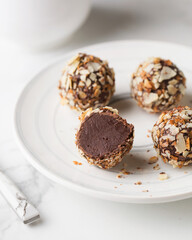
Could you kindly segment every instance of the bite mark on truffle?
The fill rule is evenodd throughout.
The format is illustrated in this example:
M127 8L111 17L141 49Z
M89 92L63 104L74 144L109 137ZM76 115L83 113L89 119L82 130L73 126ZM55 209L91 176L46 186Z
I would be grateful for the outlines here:
M121 118L118 114L117 110L109 107L103 107L105 108L94 109L96 110L89 109L80 116L81 125L76 135L76 144L81 154L86 158L89 163L100 167L106 169L114 166L121 161L123 156L129 152L132 147L134 135L134 128L132 124L128 124L125 119Z

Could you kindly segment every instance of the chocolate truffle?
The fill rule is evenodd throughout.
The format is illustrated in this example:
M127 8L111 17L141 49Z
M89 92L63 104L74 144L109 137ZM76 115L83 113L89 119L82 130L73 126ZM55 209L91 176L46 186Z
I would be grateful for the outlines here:
M180 168L185 165L192 163L192 109L186 106L187 107L177 107L172 110L164 112L160 115L159 119L154 126L152 130L152 137L154 144L154 146L157 151L158 155L160 155L165 163L169 163L174 167L178 167Z
M91 107L95 108L104 106L108 104L115 90L115 80L114 73L113 69L109 67L107 61L103 61L95 56L80 53L72 59L71 59L64 69L62 76L59 82L59 88L61 99L61 105L67 104L73 109L83 111Z
M138 105L142 108L149 112L159 112L171 109L177 105L183 96L185 92L185 84L186 80L182 72L178 69L176 65L169 60L164 60L160 58L150 58L140 65L135 73L133 74L131 84L132 97L136 100Z
M110 168L116 165L121 161L123 156L131 150L133 144L134 132L134 127L132 124L128 124L126 120L120 117L117 110L110 107L104 107L93 110L91 108L84 112L80 117L81 124L79 129L76 135L76 144L80 152L86 159L89 163L104 169Z

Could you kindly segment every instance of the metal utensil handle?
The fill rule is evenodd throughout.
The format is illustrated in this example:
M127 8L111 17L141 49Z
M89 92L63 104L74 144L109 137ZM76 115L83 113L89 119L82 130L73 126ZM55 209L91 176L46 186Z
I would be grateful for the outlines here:
M4 173L0 171L0 190L2 194L11 207L15 212L19 218L23 221L24 224L28 224L33 222L40 218L39 212L37 210L34 206L30 204L25 196L17 187Z

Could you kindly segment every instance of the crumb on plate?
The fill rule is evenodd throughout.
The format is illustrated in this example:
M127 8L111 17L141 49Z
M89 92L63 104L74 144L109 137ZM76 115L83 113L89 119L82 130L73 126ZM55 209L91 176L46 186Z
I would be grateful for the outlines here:
M168 175L164 172L161 172L159 175L158 179L162 181L168 179Z
M82 163L77 161L73 161L74 164L77 165L82 165Z
M142 185L142 183L143 182L139 181L133 184L137 185Z

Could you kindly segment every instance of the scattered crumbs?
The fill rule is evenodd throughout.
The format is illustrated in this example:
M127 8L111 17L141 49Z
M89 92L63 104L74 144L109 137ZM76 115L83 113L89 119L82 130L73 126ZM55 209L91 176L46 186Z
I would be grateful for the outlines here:
M159 175L158 179L162 181L168 179L168 175L164 172L161 172Z
M148 133L151 133L151 130L148 130Z
M157 164L152 168L155 170L159 170L160 168L159 164Z
M156 156L152 156L151 158L150 156L148 163L151 164L156 163L158 161L158 157Z
M139 170L143 169L141 167L137 167L138 171Z
M133 157L133 154L130 154L130 157Z
M123 184L120 184L121 187Z
M122 175L121 174L117 174L116 177L117 178L122 178Z
M187 174L189 172L185 171L184 174Z
M118 186L114 186L115 190L117 187Z
M149 192L149 190L145 189L147 190L142 190L142 192Z
M148 152L150 152L149 148L147 151Z
M82 165L82 163L77 161L73 161L74 164L77 165Z
M151 138L149 137L151 136L147 135L148 138Z
M133 184L137 185L141 185L142 183L143 182L139 181Z
M128 171L124 168L120 170L122 171L120 172L121 174L128 175L132 174L132 173Z

